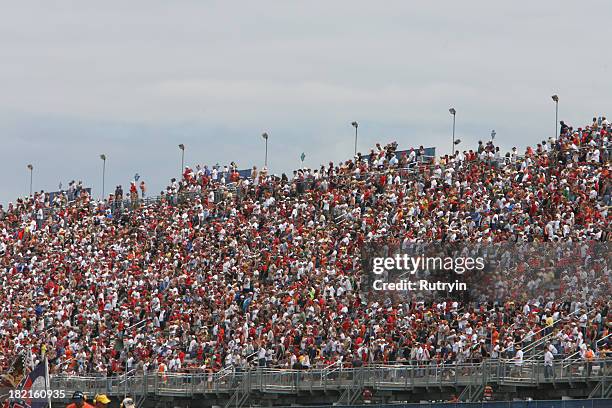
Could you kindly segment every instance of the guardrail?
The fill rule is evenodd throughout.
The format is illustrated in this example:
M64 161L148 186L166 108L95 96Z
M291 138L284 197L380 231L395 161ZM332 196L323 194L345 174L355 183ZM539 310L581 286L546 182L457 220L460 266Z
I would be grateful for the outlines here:
M580 355L581 351L577 351L575 352L564 359L563 361L569 361L570 363ZM596 348L605 340L606 340L612 336L612 333L609 333L609 334L600 339L595 342L595 346Z
M369 406L377 408L608 408L612 407L612 399L596 399L592 400L576 399L570 400L554 400L506 401L484 402L473 403L453 402L410 403L404 404L373 404ZM348 405L337 405L333 408L355 408L354 406ZM309 404L309 408L329 408L329 406L319 405L313 406Z
M568 322L568 318L580 312L580 310L578 309L573 312L567 315L561 317L553 322L551 326L547 326L542 328L530 336L532 337L536 336L547 329L549 329L551 332L540 338L535 339L524 348L523 351L526 354L530 354L534 351L540 346L548 342L553 339L555 334L553 329L556 324L560 322ZM543 355L545 351L543 350L538 350L535 354L528 357L530 359L537 359ZM522 342L526 339L524 338L520 341Z
M442 386L464 386L482 384L508 384L518 386L534 386L544 383L572 383L582 381L610 381L612 377L612 359L588 361L582 360L555 362L549 370L541 362L529 361L519 362L512 360L488 360L479 364L423 365L369 366L354 368L296 370L260 368L244 371L226 369L217 373L146 373L125 377L82 377L55 375L51 376L51 388L66 390L67 394L78 390L90 395L101 393L122 396L127 386L129 394L143 394L180 397L191 397L198 394L221 393L233 394L240 389L244 392L282 393L293 394L304 391L309 392L335 390L341 392L349 388L354 388L358 377L360 386L378 390L409 390L419 387Z

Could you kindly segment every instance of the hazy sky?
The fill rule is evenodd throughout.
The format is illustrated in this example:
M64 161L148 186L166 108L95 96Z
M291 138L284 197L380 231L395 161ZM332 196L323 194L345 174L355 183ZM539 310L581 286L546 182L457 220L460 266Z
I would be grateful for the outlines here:
M450 105L457 109L457 135L469 149L495 129L502 148L533 144L554 134L554 92L560 95L560 118L578 126L588 122L593 115L611 113L611 73L612 2L608 0L468 1L244 1L22 1L0 1L0 204L29 192L28 162L34 165L34 190L53 190L72 179L80 179L100 195L102 166L99 153L108 155L106 191L118 184L127 185L137 171L149 185L150 194L157 192L180 170L179 143L185 143L187 165L237 162L243 168L264 164L263 130L269 132L269 165L277 173L295 168L303 151L308 167L349 157L353 150L353 120L360 121L359 148L363 152L376 142L398 141L401 146L435 145L445 153L449 150L451 126Z

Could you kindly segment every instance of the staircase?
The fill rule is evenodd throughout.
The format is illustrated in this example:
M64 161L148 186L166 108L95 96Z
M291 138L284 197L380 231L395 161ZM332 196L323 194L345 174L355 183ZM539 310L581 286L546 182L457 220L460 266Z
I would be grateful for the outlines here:
M147 399L148 391L148 379L149 377L145 374L142 378L143 383L142 384L141 394L137 396L137 392L135 390L133 397L135 401L136 408L141 408L146 400Z
M359 399L362 395L364 387L365 372L364 368L359 370L353 371L353 379L352 383L343 391L339 399L335 405L355 405Z
M237 386L235 391L225 405L225 408L240 408L244 407L250 396L251 381L251 377L250 373L246 373L242 378L242 380Z
M459 401L464 402L478 402L482 399L483 391L484 393L485 384L470 384L464 388L462 392L459 396Z
M603 399L612 397L612 382L606 381L604 377L591 392L588 397L590 399L597 398L601 398Z

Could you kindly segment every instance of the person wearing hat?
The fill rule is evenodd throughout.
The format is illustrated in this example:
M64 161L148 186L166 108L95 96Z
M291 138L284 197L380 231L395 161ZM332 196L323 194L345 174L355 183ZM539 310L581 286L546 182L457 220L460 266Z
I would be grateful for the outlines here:
M83 393L81 391L77 391L73 394L72 399L72 403L68 404L66 408L94 408L94 407L85 401L85 397Z
M98 394L94 397L93 401L95 408L106 408L111 401L106 394Z
M133 399L129 397L126 397L121 403L120 408L135 408L135 404Z

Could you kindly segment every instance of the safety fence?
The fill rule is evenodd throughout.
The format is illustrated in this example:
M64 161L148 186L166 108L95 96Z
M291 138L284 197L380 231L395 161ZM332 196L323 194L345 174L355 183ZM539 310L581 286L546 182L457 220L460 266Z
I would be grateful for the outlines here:
M612 407L612 399L591 399L587 400L581 399L576 400L557 400L507 401L467 403L450 403L446 402L434 403L417 403L384 405L378 404L368 405L373 408L608 408ZM336 405L335 408L362 408L364 405ZM329 408L329 406L309 406L309 408Z
M612 359L587 361L579 360L554 362L551 367L546 367L543 362L522 362L511 360L490 360L477 364L458 364L437 366L413 365L379 366L375 365L356 368L346 368L298 370L261 368L244 371L227 368L216 373L140 373L127 376L109 377L52 375L50 388L71 391L81 391L91 395L102 393L113 395L159 395L183 397L209 393L232 393L240 387L246 387L248 391L291 394L295 393L346 389L355 387L356 378L360 378L360 387L376 390L409 390L422 387L441 386L463 386L489 384L524 386L537 386L544 383L574 383L588 381L612 382ZM606 397L609 387L603 386L601 398Z

